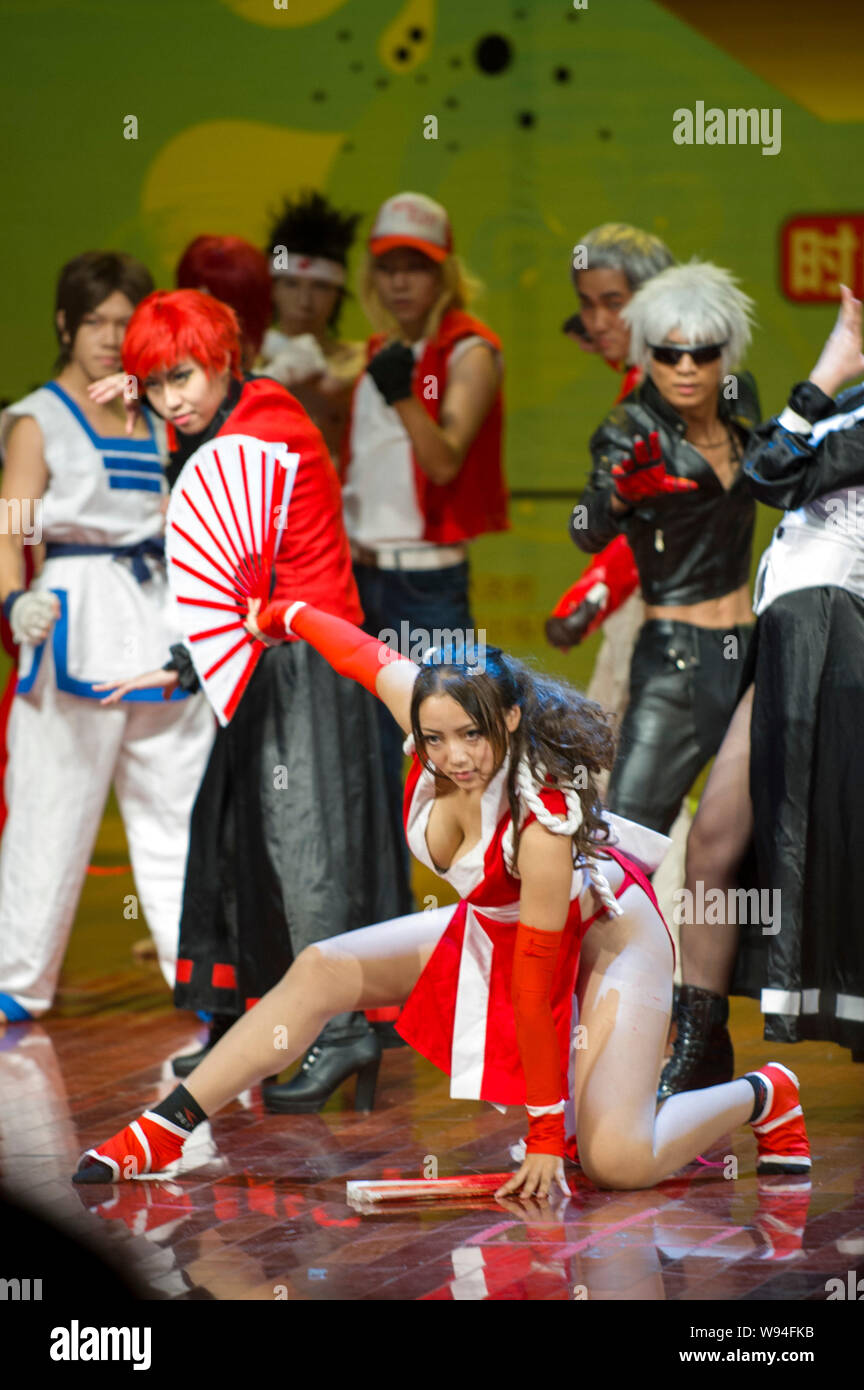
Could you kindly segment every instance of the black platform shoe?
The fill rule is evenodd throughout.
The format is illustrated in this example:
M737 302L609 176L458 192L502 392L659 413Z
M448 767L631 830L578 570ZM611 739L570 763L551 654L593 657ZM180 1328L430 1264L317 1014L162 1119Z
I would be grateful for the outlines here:
M734 1056L732 1043L727 1027L729 1008L726 997L698 987L682 984L679 991L677 1018L677 1034L673 1047L673 1054L663 1068L657 1094L658 1101L664 1101L674 1094L727 1082L734 1077Z
M261 1089L265 1109L275 1113L313 1113L320 1110L334 1091L352 1075L357 1074L355 1111L372 1111L382 1050L380 1039L371 1029L368 1034L341 1044L336 1043L314 1044L305 1058L299 1071L290 1081L283 1083L263 1081Z
M195 1053L181 1055L172 1060L172 1069L176 1077L187 1077L202 1062L216 1044L237 1020L234 1016L214 1015L211 1024L207 1043Z

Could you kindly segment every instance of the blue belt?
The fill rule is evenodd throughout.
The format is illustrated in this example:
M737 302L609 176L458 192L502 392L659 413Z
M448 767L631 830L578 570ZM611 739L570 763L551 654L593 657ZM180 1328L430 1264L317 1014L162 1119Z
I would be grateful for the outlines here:
M48 542L46 548L46 559L74 556L91 556L101 554L111 554L116 559L131 559L133 575L140 584L147 581L152 577L143 557L148 555L164 561L164 538L150 538L132 545L118 546L77 543Z

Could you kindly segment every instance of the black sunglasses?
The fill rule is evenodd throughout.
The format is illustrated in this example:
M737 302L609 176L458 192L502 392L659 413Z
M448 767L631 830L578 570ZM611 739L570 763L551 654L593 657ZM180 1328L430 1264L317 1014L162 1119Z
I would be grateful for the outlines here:
M647 345L653 357L656 361L665 365L676 366L685 355L690 355L695 365L700 366L716 361L721 355L727 343L725 341L717 344L693 345Z

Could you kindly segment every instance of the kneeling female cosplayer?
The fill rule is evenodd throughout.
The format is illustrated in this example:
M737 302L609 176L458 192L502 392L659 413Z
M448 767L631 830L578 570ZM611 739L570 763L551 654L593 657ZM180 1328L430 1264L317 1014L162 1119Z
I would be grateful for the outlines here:
M806 1173L811 1163L795 1075L776 1062L728 1083L672 1096L657 1110L655 1097L668 1035L674 960L672 943L645 872L657 862L643 847L663 841L631 823L604 816L595 780L611 764L615 742L603 711L564 682L535 673L495 648L486 648L483 663L466 667L446 651L417 666L350 623L302 602L250 603L247 630L268 645L296 635L382 700L414 745L405 796L405 832L414 855L458 890L461 902L333 937L303 951L278 984L232 1026L182 1086L111 1139L86 1152L74 1180L80 1183L112 1182L159 1171L179 1158L190 1132L244 1089L303 1053L331 1015L403 1003L398 1029L403 1038L452 1078L452 1096L527 1107L528 1130L524 1158L497 1194L548 1197L553 1185L566 1189L563 1158L577 1156L585 1175L601 1188L649 1188L685 1165L734 1127L748 1122L755 1130L759 1173ZM576 1134L564 1134L568 1090ZM571 1052L576 997L580 1046Z

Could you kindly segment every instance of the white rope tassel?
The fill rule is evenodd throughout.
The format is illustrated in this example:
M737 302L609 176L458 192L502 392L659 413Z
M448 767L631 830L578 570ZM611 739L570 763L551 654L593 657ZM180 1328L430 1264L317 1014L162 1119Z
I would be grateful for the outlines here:
M615 896L608 881L594 860L586 857L583 864L593 890L600 899L609 915L618 916L623 915L624 910L621 904Z
M520 815L520 824L528 812L533 812L540 823L552 833L572 836L582 823L583 817L581 801L575 788L561 788L567 809L566 818L562 821L547 809L538 792L538 787L545 784L545 769L542 765L538 766L539 785L535 779L527 760L523 758L519 763L516 774L516 784L517 796L523 809ZM513 854L514 828L512 820L502 839L502 848L508 872L514 877L519 877Z
M561 788L567 808L566 818L561 820L548 810L538 793L538 787L527 759L522 758L518 766L516 777L517 794L520 802L536 815L537 820L553 833L572 836L583 822L582 804L575 787ZM621 916L624 910L614 894L608 881L594 860L586 857L581 861L594 892L610 915ZM514 828L512 820L502 839L502 849L508 872L514 877L519 877L513 854ZM538 771L541 787L545 782L545 768L540 764Z

